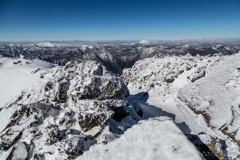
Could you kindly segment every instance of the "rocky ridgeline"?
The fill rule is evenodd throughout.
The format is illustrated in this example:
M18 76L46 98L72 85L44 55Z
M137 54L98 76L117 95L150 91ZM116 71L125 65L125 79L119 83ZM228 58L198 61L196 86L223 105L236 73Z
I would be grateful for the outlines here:
M56 67L41 74L38 82L27 91L22 93L13 103L1 110L0 115L5 117L8 122L3 124L0 129L0 150L5 153L7 159L17 159L26 160L30 158L35 160L54 159L73 159L84 153L90 146L96 143L107 143L117 138L127 129L138 122L142 113L141 107L135 102L128 98L129 92L123 81L119 78L114 76L111 72L107 71L105 67L94 61L89 61L85 62L79 61L77 62L68 62L64 67Z
M147 103L154 103L150 100L158 99L156 105L160 103L159 108L164 107L163 110L177 115L176 112L171 112L175 107L178 111L191 131L188 137L205 157L207 159L213 159L212 155L216 158L221 160L228 159L240 159L240 154L239 150L240 146L240 122L240 107L239 94L240 82L239 84L240 69L239 65L240 63L239 54L228 56L224 56L220 54L216 54L212 56L196 56L194 57L190 55L180 56L176 56L161 58L149 58L136 62L132 69L124 69L122 77L132 94L144 92L148 93L149 98Z
M131 69L124 69L122 76L121 76L127 86L132 90L136 90L140 91L147 92L151 95L161 97L159 100L164 101L173 96L181 87L185 85L184 83L192 83L197 80L205 76L206 72L206 68L217 64L224 57L220 54L216 54L212 56L208 55L209 56L192 56L188 54L184 56L174 56L162 58L147 58L141 61L137 61Z

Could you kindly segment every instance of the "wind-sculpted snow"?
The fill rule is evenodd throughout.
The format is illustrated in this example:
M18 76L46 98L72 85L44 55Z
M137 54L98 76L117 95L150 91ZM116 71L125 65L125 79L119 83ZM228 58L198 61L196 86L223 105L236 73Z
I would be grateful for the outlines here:
M58 160L65 159L74 159L88 150L91 145L98 143L107 143L119 137L122 133L140 120L141 112L141 108L139 105L128 98L129 92L125 84L120 78L116 77L103 66L96 62L92 61L83 62L78 60L77 62L68 62L64 67L56 67L40 74L38 82L24 92L14 101L0 111L0 116L5 117L5 122L0 125L0 159L13 159L17 157L21 159L35 159L39 160L50 159L54 159ZM24 151L24 155L18 155L20 151Z
M105 160L109 159L112 160L124 160L122 159L131 160L137 160L135 159L145 160L203 160L203 158L200 154L197 149L188 139L182 132L175 124L171 118L167 117L157 117L147 120L143 120L138 123L128 130L119 138L105 145L104 144L92 146L89 151L85 152L82 156L78 157L77 160L96 160L94 159Z
M240 71L239 67L240 61L239 54L236 55L225 57L223 61L220 62L216 65L207 69L206 71L207 75L194 83L186 86L180 90L177 96L179 100L179 108L183 114L186 122L191 129L193 133L198 134L202 132L215 138L224 141L225 145L225 153L229 159L240 158L240 150L239 152L240 144L240 109L239 107L240 101L239 97L240 93L239 87L240 87L239 81Z

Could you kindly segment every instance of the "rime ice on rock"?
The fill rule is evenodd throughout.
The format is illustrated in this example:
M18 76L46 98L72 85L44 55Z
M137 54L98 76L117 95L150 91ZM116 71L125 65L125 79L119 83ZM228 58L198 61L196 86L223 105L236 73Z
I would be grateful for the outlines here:
M96 62L92 61L83 62L78 60L77 62L68 62L64 67L56 67L41 74L38 82L27 91L22 93L12 104L1 110L0 116L4 116L4 113L10 113L9 118L9 122L0 128L0 149L3 151L11 152L8 157L11 157L17 154L19 149L24 150L24 145L27 153L26 156L31 156L35 159L73 159L80 155L92 145L96 143L109 142L116 138L132 125L137 123L140 119L139 113L141 109L137 104L127 98L129 96L129 92L125 84L120 78L116 77L103 66ZM27 148L31 148L29 151Z

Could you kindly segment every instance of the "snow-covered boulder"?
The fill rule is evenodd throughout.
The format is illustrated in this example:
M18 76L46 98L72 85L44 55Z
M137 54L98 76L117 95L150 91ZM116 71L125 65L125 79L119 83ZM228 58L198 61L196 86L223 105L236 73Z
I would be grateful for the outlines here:
M22 143L30 147L30 158L37 159L73 159L87 150L93 144L102 142L106 143L115 139L127 129L138 122L141 116L141 107L135 102L128 100L129 92L125 84L120 78L116 77L103 66L96 62L92 61L83 62L79 61L76 62L68 62L65 66L52 68L44 73L40 74L39 81L30 88L22 93L11 103L0 111L0 117L5 117L6 122L0 124L0 156L8 154L13 147Z
M30 147L25 143L20 143L15 146L17 147L13 147L8 157L7 156L7 160L28 160L30 157L30 152L29 154Z

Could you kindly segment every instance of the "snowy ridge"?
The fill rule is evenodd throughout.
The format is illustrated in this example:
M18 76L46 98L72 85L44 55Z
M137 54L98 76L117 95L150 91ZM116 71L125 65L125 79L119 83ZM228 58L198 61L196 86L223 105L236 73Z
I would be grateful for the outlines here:
M199 78L205 76L205 69L209 66L215 65L218 61L222 59L221 55L217 55L212 57L204 57L200 56L194 57L189 55L179 57L177 56L161 58L148 58L141 61L136 62L132 69L125 69L122 76L121 76L128 87L132 96L141 92L145 92L149 94L148 104L162 108L165 111L172 113L176 116L175 119L177 123L184 122L183 118L179 114L174 98L179 89L188 84L195 81Z
M146 108L146 106L154 106L160 108L161 115L167 115L173 118L179 127L187 134L191 133L197 135L201 140L219 159L232 158L239 158L240 154L239 150L240 146L239 136L240 134L239 111L239 79L240 63L239 54L228 56L222 56L222 54L216 54L212 56L200 56L198 55L194 57L188 54L184 56L176 56L161 58L149 58L139 61L137 61L131 69L125 69L122 76L121 76L128 87L133 98L141 94L140 100L139 98L135 98L136 101L139 101L143 109L143 117L146 117L146 113L148 114L150 107ZM181 124L186 123L189 129L187 129Z

